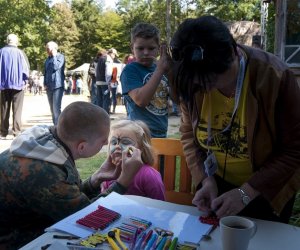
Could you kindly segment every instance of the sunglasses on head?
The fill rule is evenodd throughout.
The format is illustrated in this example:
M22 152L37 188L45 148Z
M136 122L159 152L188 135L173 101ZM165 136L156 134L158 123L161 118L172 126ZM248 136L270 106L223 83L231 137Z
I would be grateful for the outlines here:
M203 60L204 49L199 45L190 44L185 46L181 49L174 47L171 46L170 49L171 55L173 60L176 61L180 61L184 59L186 59L190 61L197 62Z

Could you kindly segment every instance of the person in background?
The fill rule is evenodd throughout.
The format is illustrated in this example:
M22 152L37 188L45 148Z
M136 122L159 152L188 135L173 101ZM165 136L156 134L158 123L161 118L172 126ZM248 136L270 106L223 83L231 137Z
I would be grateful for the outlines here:
M39 95L42 95L43 87L43 82L44 76L41 74L39 74L38 77L38 91Z
M21 133L22 126L21 122L22 122L21 118L22 114L24 95L24 90L26 86L26 81L29 76L29 63L27 58L24 52L18 48L18 37L14 34L9 34L6 41L7 45L0 50L0 77L1 77L0 81L1 99L0 97L1 107L1 131L0 140L11 139ZM12 129L13 137L9 137L9 123L10 113L11 107L13 112L12 117L13 121L12 125Z
M34 95L36 95L38 92L38 83L39 79L38 78L38 74L35 74L33 77L33 88L32 86Z
M78 95L82 94L83 80L82 82L81 75L76 75L76 92Z
M165 188L160 173L151 166L154 164L154 154L151 142L151 137L150 130L144 122L140 121L121 120L111 126L111 132L109 140L108 157L112 157L112 161L117 169L122 163L122 153L132 146L133 146L141 150L141 154L143 165L141 169L137 172L125 194L142 196L160 200L165 200ZM105 192L116 180L104 181L101 186L101 192Z
M112 78L110 82L111 97L111 101L112 105L113 108L111 113L115 113L117 102L117 88L119 84L118 79L118 69L117 67L113 67L112 72Z
M200 210L208 214L215 213L219 218L231 215L241 215L261 219L288 223L291 215L296 193L300 188L300 112L296 110L300 107L300 88L292 71L277 57L260 49L253 48L237 44L224 23L212 15L198 18L187 19L180 24L171 41L171 52L174 63L171 86L180 101L181 109L181 139L188 166L190 170L197 189L193 202Z
M135 59L133 55L134 54L127 54L124 58L123 63L126 65L130 63L135 61Z
M46 48L48 56L45 62L44 83L44 87L46 91L51 112L53 124L55 125L57 124L58 118L61 112L61 104L64 91L64 81L65 77L64 73L65 65L65 60L64 55L58 52L58 47L57 43L51 41L46 44Z
M112 73L114 60L118 55L116 49L112 48L108 50L107 55L102 55L99 59L97 64L96 73L96 78L97 90L98 100L99 106L106 110L109 115L110 111L109 112L110 105L110 84L112 77Z
M143 165L141 157L141 151L134 146L131 146L132 154L128 155L128 151L122 152L122 162L117 169L110 156L105 160L100 169L96 171L86 180L82 182L75 164L77 159L90 157L96 154L101 150L102 146L107 144L110 127L110 120L108 114L102 108L87 102L80 101L69 104L60 115L56 126L35 126L23 132L13 141L9 149L0 154L0 249L17 249L44 233L44 229L91 204L99 195L99 188L102 182L108 180L117 180L103 195L106 195L113 191L122 194L126 192L136 174Z
M73 83L73 79L72 75L71 75L67 77L68 85L67 90L67 94L71 94L72 92Z
M92 60L89 67L88 72L89 78L89 82L88 80L89 86L91 99L91 103L98 105L97 89L96 80L96 71L97 65L99 58L105 54L106 52L102 50L100 50L96 53L98 54Z
M127 105L128 118L131 120L142 120L147 124L151 132L151 136L163 138L167 136L168 120L168 98L169 94L168 87L168 80L165 75L169 67L169 59L167 52L166 45L162 45L160 49L160 37L159 30L151 24L145 23L139 23L132 29L131 36L131 48L136 61L126 65L121 74L122 91ZM160 58L156 62L156 58L160 53Z

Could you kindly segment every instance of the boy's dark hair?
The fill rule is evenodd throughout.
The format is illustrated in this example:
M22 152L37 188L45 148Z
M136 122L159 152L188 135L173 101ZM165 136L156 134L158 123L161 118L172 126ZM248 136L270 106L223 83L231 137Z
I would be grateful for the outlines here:
M135 42L136 38L140 38L149 39L154 38L158 45L160 42L160 34L159 29L155 26L151 24L145 23L139 23L135 25L131 32L131 44L133 44Z
M223 22L215 17L211 16L204 16L193 19L187 19L179 26L172 39L170 45L173 59L176 63L175 75L173 85L175 92L185 100L191 100L195 91L207 91L207 82L209 82L211 78L228 70L234 59L234 54L237 54L237 46L229 30ZM193 84L195 77L198 77L198 84Z

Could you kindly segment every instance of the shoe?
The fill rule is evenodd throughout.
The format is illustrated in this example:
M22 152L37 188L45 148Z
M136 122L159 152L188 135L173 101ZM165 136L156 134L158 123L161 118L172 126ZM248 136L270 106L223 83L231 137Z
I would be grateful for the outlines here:
M1 140L6 140L6 136L2 136L1 134L0 139Z

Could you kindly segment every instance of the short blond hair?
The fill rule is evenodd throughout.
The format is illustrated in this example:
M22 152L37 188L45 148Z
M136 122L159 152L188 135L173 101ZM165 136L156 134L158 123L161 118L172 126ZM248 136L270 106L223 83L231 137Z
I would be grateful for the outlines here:
M111 126L111 131L115 131L114 130L127 128L131 131L134 132L135 135L138 140L138 144L140 145L140 149L142 153L141 156L144 163L149 165L153 165L155 161L155 156L151 141L151 136L150 131L147 125L142 121L136 120L137 121L125 120L120 120Z

